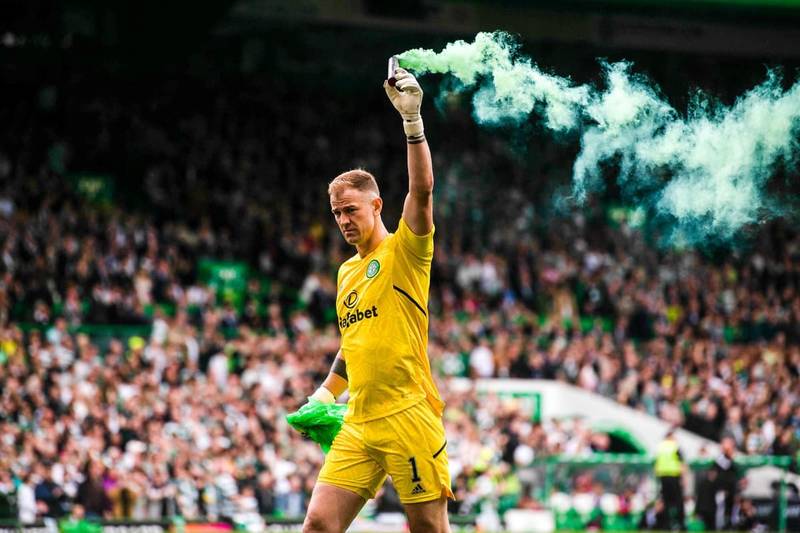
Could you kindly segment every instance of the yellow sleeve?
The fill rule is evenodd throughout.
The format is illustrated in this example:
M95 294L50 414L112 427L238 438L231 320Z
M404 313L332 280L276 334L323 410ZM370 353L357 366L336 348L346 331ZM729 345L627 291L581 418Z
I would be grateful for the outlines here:
M435 230L435 226L427 235L416 235L408 226L401 217L396 233L396 237L403 250L421 262L431 263L433 256L433 237Z

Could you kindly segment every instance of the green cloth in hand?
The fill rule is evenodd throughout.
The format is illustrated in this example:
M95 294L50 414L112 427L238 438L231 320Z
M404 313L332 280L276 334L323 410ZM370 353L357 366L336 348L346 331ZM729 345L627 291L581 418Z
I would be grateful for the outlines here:
M287 422L294 428L320 445L324 453L328 453L334 439L341 428L347 408L347 404L329 403L324 403L311 398L308 403L304 404L299 410L286 416Z

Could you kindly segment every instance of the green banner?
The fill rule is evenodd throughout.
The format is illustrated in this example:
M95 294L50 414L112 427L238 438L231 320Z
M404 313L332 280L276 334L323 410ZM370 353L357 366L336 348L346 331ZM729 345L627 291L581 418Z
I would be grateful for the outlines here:
M110 204L113 200L114 190L114 181L112 176L108 175L87 173L75 173L69 176L69 180L74 191L89 202L100 205Z
M201 281L208 284L210 288L216 292L219 300L225 303L230 303L238 308L242 305L247 286L248 272L248 264L241 262L219 261L206 259L199 262L199 277Z

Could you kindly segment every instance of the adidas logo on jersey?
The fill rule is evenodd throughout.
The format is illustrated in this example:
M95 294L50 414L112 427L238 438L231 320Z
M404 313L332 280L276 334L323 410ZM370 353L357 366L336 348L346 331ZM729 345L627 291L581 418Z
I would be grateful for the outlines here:
M417 484L413 489L411 493L411 495L416 495L421 494L426 492L424 488L423 488L421 484Z

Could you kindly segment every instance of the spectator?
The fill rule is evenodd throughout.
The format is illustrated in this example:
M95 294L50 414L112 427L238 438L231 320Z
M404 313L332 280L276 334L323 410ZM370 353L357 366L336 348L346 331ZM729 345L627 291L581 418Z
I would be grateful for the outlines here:
M304 491L302 480L299 475L292 475L288 481L289 485L286 492L279 495L276 504L277 509L283 514L287 516L301 516L304 512L306 505L306 500L307 496Z
M638 528L642 530L661 531L666 531L669 527L669 519L667 515L666 508L662 499L658 498L649 504L642 515Z
M722 441L720 454L715 459L712 468L715 472L714 481L715 494L720 494L722 498L722 505L717 507L715 530L729 530L732 526L734 504L738 494L739 475L738 468L734 462L735 442L731 437L725 436Z
M258 512L262 515L270 515L274 514L276 510L275 503L274 482L274 478L267 469L259 474L257 486L255 490L255 495L258 506Z
M16 498L17 498L18 519L23 524L32 524L36 521L38 509L33 485L30 474L23 477L17 488Z
M77 503L84 509L86 518L90 519L97 519L104 518L108 516L112 508L111 502L106 492L103 481L104 466L99 461L91 460L86 463L83 473L83 480L78 487L76 498Z
M753 503L750 499L743 498L739 498L737 512L732 523L733 527L738 531L746 531L750 532L760 530L765 530L767 526L757 515L757 511Z
M62 487L53 480L53 469L50 465L44 464L39 464L36 468L39 480L35 487L34 491L40 516L46 516L55 518L59 518L65 514L65 505L67 502L67 497Z
M79 504L74 504L68 517L59 522L59 531L66 533L100 533L102 530L102 526L94 523L86 519L83 506Z
M156 520L176 515L175 500L175 487L170 481L166 471L162 468L157 468L153 475L152 481L146 495L148 503L148 519Z
M712 468L707 470L702 470L696 474L695 491L695 514L702 520L705 530L711 531L715 530L717 520L716 483L718 472L716 469Z

